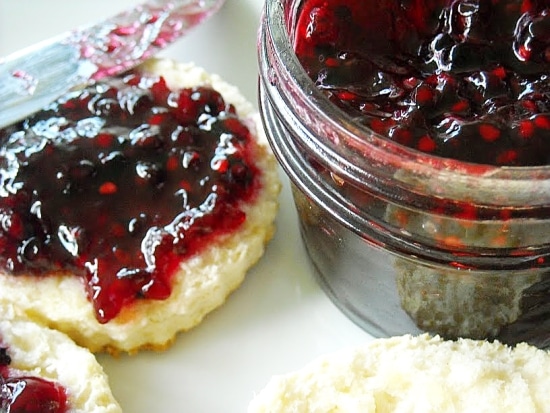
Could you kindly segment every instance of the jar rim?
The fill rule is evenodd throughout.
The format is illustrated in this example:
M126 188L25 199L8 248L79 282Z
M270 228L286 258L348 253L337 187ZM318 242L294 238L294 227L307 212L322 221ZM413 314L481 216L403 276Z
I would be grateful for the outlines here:
M354 121L349 115L337 107L317 88L300 63L293 49L292 40L294 34L293 23L297 13L300 1L294 0L275 0L266 2L264 11L263 30L264 41L272 48L272 58L277 60L278 65L269 63L271 74L277 80L269 82L284 85L276 90L292 109L297 121L310 127L306 146L320 151L333 167L360 187L364 182L364 177L371 175L371 169L374 165L378 171L405 188L415 187L415 192L436 193L440 196L452 199L467 199L482 204L488 203L511 206L533 206L550 205L550 165L521 167L515 166L497 166L473 163L435 156L399 144L371 130L366 126Z

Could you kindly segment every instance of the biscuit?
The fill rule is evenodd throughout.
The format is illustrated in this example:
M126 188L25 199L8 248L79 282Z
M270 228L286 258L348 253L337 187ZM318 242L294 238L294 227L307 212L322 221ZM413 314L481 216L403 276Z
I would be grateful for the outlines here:
M249 406L248 413L268 413L359 412L364 413L387 412L460 413L477 412L549 412L550 394L547 388L547 372L550 367L550 355L545 351L526 344L520 344L513 348L500 343L467 339L448 341L425 334L418 336L410 335L374 340L362 345L322 356L299 370L285 374L274 376L263 390L254 397Z
M194 328L209 313L224 303L229 294L241 284L247 272L263 255L266 245L275 232L274 222L278 208L278 196L281 187L277 163L267 144L259 118L252 104L245 99L234 86L192 64L181 63L166 59L153 59L143 64L137 71L144 74L161 75L171 89L199 86L210 86L219 92L227 102L231 103L258 141L254 163L261 172L261 187L253 201L242 205L246 218L243 224L234 231L218 238L199 253L182 260L172 282L170 295L164 300L138 299L130 305L124 306L116 317L105 323L98 322L80 277L62 274L44 276L0 274L0 304L14 304L18 315L65 333L78 344L94 352L105 351L112 353L124 352L133 353L141 349L163 350L175 339L176 333Z
M24 377L41 379L61 387L66 395L68 413L118 413L122 411L114 397L109 386L108 379L102 368L96 360L94 355L86 349L78 346L64 334L52 329L46 328L25 320L13 320L3 319L0 323L0 339L1 347L11 359L8 366L11 378ZM3 387L1 394L5 395L7 388ZM7 401L3 398L2 403Z

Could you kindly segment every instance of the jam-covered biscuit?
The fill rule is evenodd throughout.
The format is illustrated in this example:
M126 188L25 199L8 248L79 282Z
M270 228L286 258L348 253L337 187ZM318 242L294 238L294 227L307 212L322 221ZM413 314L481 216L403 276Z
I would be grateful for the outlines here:
M6 308L2 307L3 318L0 322L0 411L15 413L120 413L121 409L111 393L107 376L93 355L88 350L78 346L64 334L38 325L29 321L13 319L8 316Z
M225 300L226 296L240 284L246 272L262 255L265 243L272 236L279 186L274 158L258 137L262 135L250 104L243 99L234 88L199 68L167 61L151 60L134 72L104 80L68 94L32 117L0 131L2 168L0 203L2 216L0 263L2 268L0 301L15 302L22 313L68 333L79 343L95 351L103 349L132 351L142 347L162 348L178 331L189 329Z

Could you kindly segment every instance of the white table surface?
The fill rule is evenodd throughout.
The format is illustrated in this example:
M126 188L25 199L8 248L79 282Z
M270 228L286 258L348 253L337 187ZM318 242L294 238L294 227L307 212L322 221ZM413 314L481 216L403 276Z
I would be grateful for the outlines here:
M278 231L261 262L249 273L242 287L232 294L225 305L213 313L200 325L190 332L179 335L173 346L163 353L143 352L137 355L114 358L104 355L97 356L109 375L112 388L124 411L130 413L177 412L200 413L232 413L245 412L249 401L267 382L271 375L299 368L318 355L371 339L368 335L345 317L324 294L316 283L306 258L297 227L297 220L286 179L281 173L285 185L280 199L281 209L277 221ZM256 102L257 76L256 37L262 6L261 0L229 0L218 14L161 54L184 61L193 61L238 86L251 101ZM0 0L0 55L4 55L65 30L103 18L134 4L138 0Z

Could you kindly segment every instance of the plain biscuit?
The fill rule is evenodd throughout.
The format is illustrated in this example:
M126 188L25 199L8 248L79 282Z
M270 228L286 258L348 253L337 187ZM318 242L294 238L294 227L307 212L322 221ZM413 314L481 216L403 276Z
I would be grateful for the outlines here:
M524 344L511 348L500 343L467 339L448 341L425 334L418 336L402 336L385 339L376 339L356 348L349 348L323 356L297 371L273 377L267 385L250 403L248 413L444 413L550 413L550 396L548 374L550 370L550 356L546 351Z

